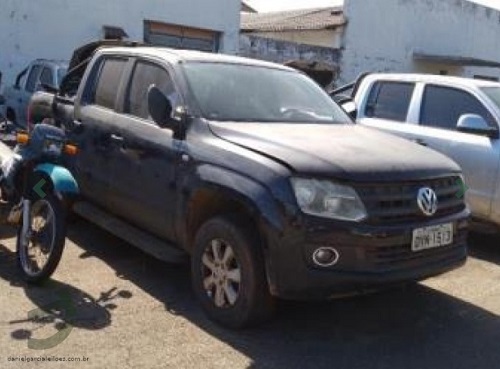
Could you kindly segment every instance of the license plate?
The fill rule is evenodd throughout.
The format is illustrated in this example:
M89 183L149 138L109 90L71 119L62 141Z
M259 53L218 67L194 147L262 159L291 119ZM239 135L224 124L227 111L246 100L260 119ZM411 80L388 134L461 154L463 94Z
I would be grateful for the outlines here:
M453 243L453 224L451 223L423 228L415 229L413 232L412 251L416 252L448 245Z

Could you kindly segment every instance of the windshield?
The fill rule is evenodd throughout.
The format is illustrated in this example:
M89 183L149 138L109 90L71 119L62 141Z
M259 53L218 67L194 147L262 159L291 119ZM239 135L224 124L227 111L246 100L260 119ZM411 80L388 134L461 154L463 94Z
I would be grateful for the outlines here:
M481 89L497 106L500 110L500 87L482 87Z
M350 119L338 105L312 80L300 73L292 71L263 67L234 64L190 62L184 65L186 76L192 92L205 118L219 121L309 123L351 123Z

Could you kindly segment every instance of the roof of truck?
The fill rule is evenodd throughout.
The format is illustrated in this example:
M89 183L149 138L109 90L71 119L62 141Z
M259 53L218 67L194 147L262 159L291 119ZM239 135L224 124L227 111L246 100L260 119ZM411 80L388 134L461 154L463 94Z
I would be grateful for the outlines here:
M434 83L467 87L500 87L500 83L491 81L461 77L428 74L396 73L373 73L375 74L370 74L365 78L369 79L409 82L417 82Z
M193 61L236 64L258 66L294 71L294 69L278 64L254 59L235 56L223 54L203 52L199 51L174 49L163 47L154 47L142 46L140 47L107 47L100 50L100 52L110 54L121 54L149 56L164 59L172 62Z

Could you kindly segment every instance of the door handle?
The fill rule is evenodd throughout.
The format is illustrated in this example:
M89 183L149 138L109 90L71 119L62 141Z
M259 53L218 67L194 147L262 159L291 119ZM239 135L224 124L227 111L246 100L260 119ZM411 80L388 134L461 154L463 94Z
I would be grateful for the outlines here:
M412 140L416 143L422 146L423 146L427 147L428 145L426 141L422 139L414 139L416 140Z
M124 142L124 138L122 136L115 134L111 134L110 139L111 137L111 140L117 143L122 143Z

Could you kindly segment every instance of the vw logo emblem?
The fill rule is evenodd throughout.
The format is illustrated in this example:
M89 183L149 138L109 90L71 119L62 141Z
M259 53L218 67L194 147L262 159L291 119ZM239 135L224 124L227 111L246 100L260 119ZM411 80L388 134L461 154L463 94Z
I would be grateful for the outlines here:
M426 187L420 189L418 193L417 200L418 205L423 214L427 216L433 216L437 212L438 206L438 201L436 193L430 188Z

